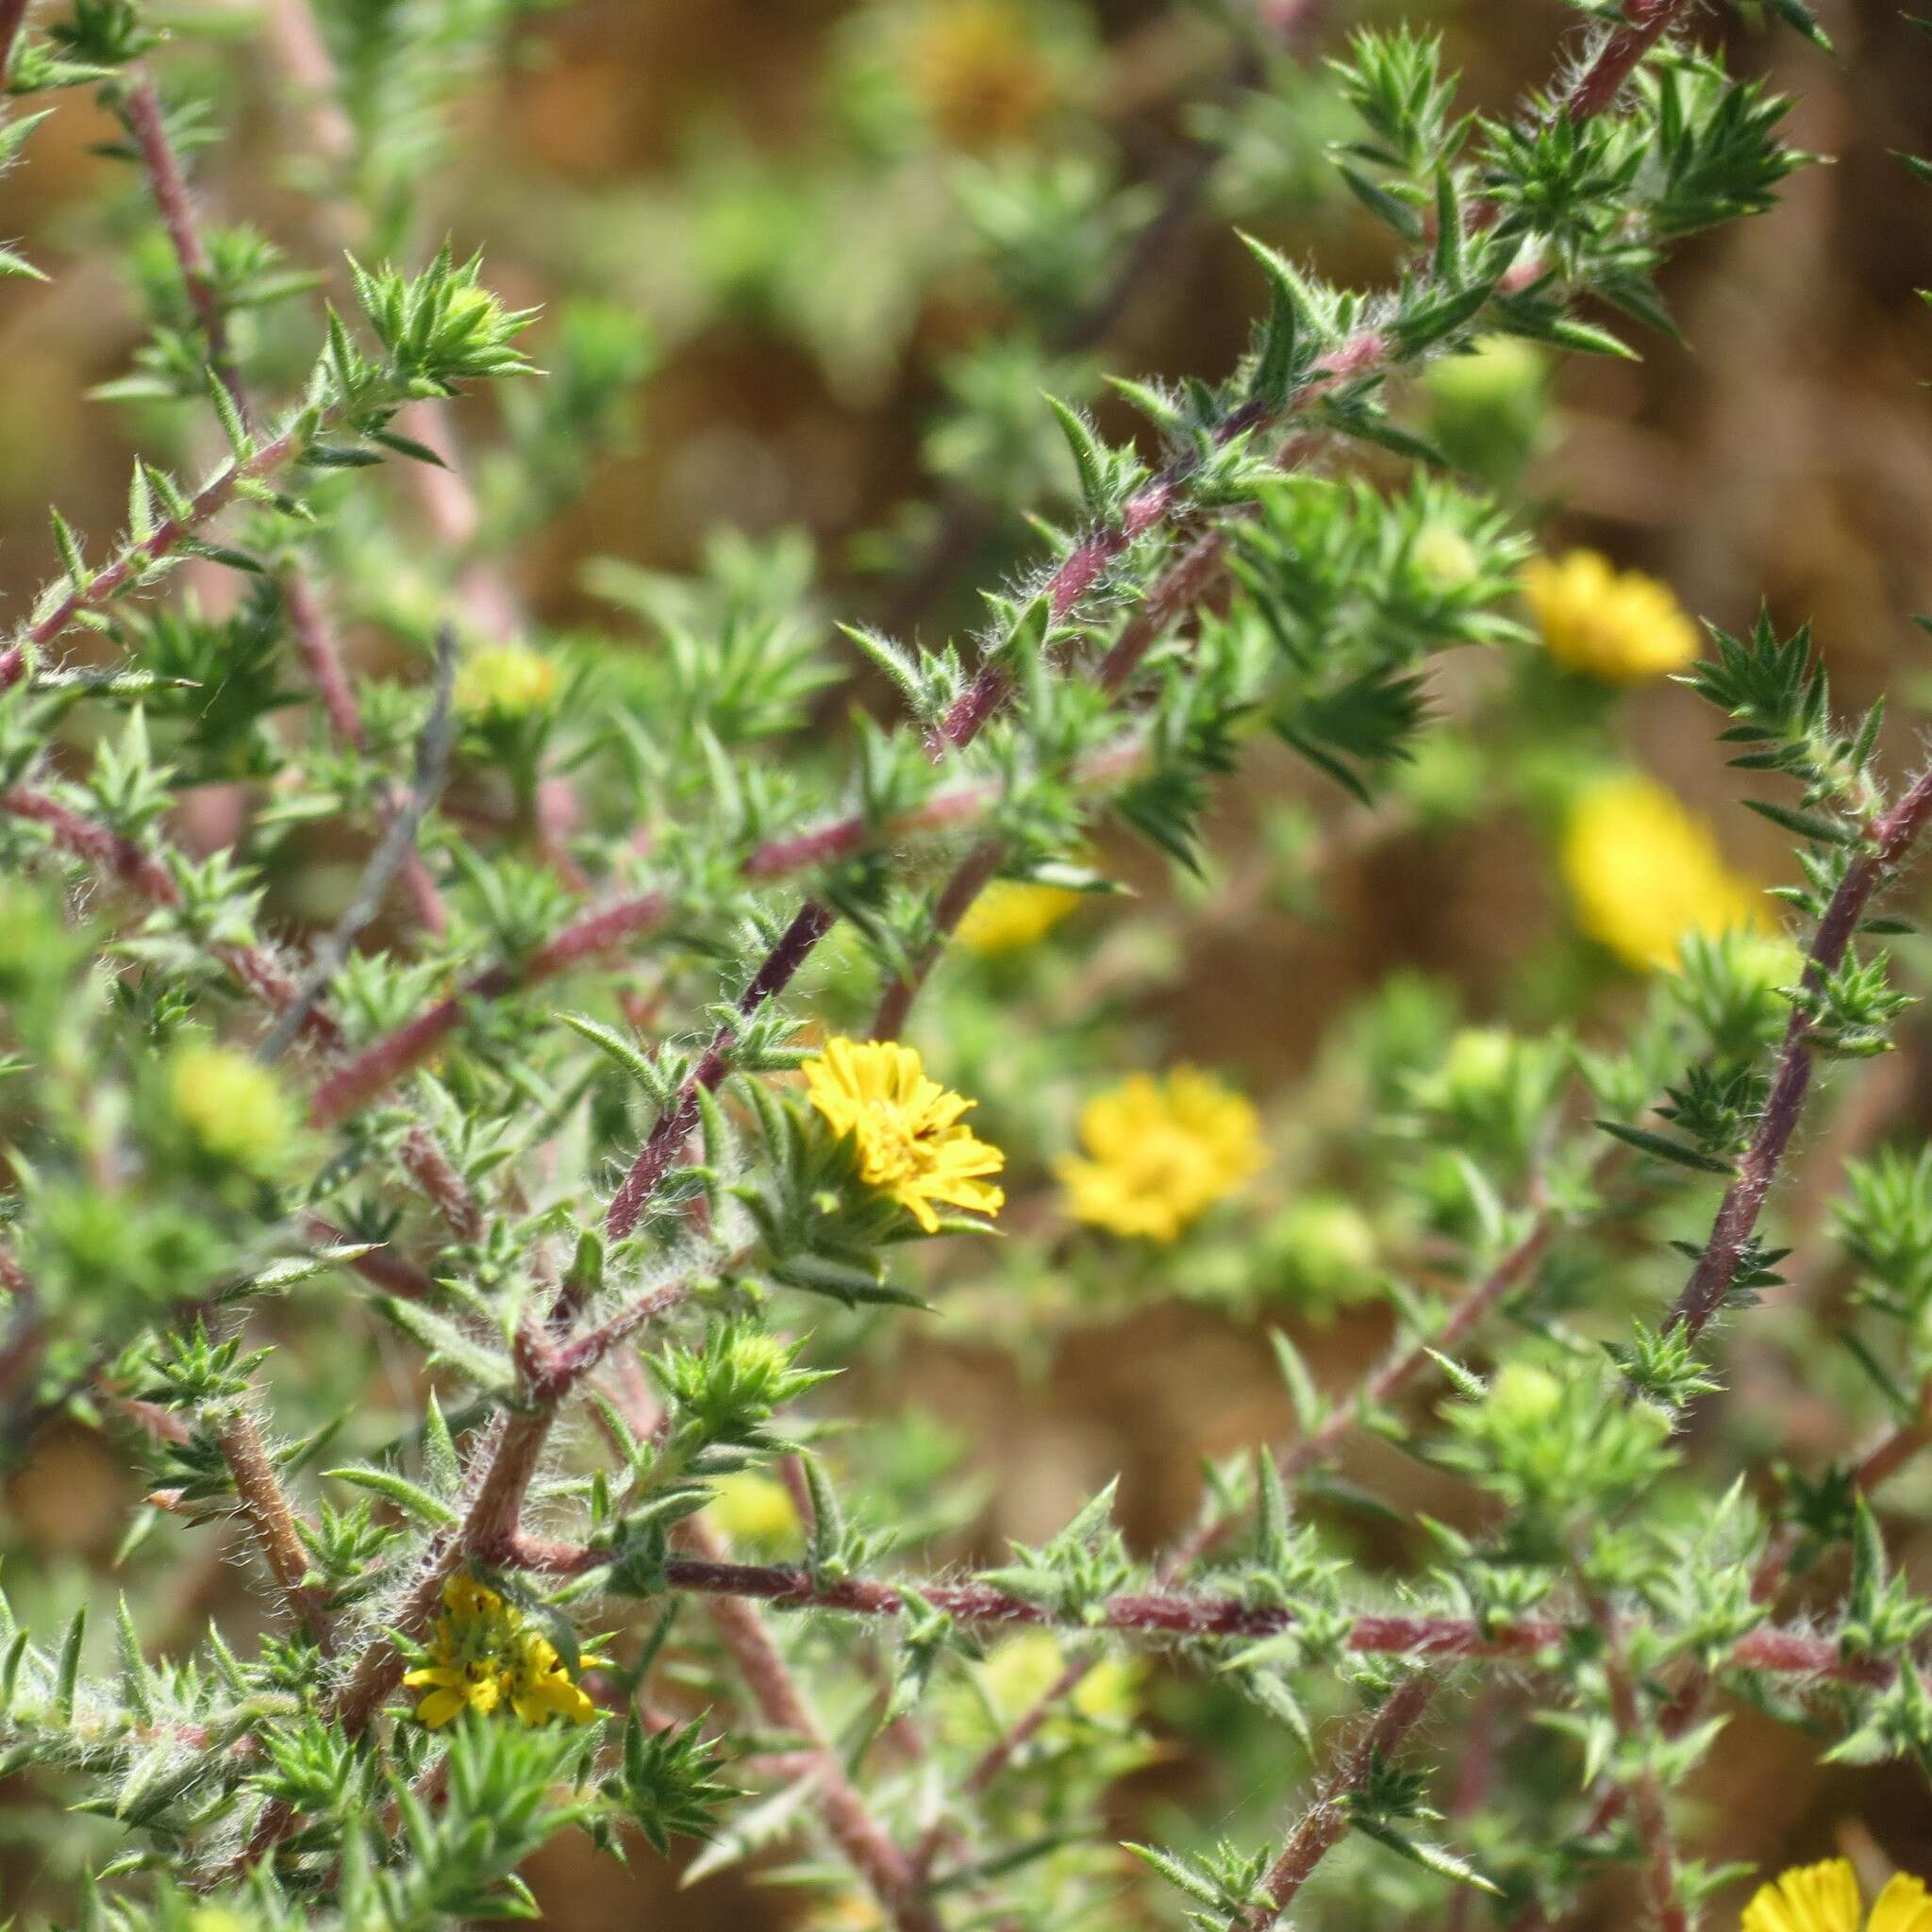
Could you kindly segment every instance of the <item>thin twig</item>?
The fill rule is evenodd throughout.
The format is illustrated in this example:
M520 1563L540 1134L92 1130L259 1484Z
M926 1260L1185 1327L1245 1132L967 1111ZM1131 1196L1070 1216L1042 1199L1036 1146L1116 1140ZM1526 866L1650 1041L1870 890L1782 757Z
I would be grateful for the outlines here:
M159 101L152 81L143 71L119 97L123 117L140 153L155 201L208 347L208 363L245 425L250 419L250 404L234 355L225 314L177 155L168 138Z
M1661 1787L1653 1769L1641 1759L1622 1784L1635 1820L1643 1854L1645 1886L1657 1932L1688 1932L1688 1916L1680 1895L1680 1864ZM1620 1621L1614 1607L1601 1598L1591 1603L1591 1615L1603 1641L1603 1664L1613 1723L1626 1753L1641 1754L1647 1730Z
M1453 1356L1479 1324L1532 1276L1561 1227L1561 1214L1547 1203L1539 1208L1524 1233L1488 1272L1457 1296L1434 1330L1404 1339L1349 1397L1334 1403L1324 1423L1274 1457L1283 1478L1291 1483L1328 1458L1362 1415L1386 1408L1416 1381L1436 1369L1438 1356ZM1158 1574L1168 1579L1183 1573L1231 1532L1234 1519L1222 1516L1206 1519L1178 1541L1158 1566ZM1607 1148L1591 1174L1591 1185L1601 1187L1622 1159L1621 1149Z
M921 1578L903 1584L860 1577L823 1583L802 1569L674 1557L663 1570L667 1588L700 1595L747 1597L770 1602L776 1607L891 1618L903 1614L908 1589L962 1624L1115 1631L1161 1640L1259 1639L1279 1636L1298 1622L1291 1608L1250 1603L1238 1596L1159 1590L1124 1591L1107 1598L1076 1620L990 1584ZM1533 1662L1540 1654L1558 1652L1590 1626L1552 1617L1529 1617L1501 1624L1426 1614L1364 1613L1350 1622L1343 1642L1350 1654L1451 1662L1476 1660ZM1726 1668L1873 1686L1890 1683L1894 1668L1883 1659L1846 1657L1836 1641L1800 1629L1767 1624L1741 1636L1724 1658ZM611 1555L604 1548L523 1535L499 1552L504 1561L552 1575L585 1575L608 1566Z
M700 1093L714 1089L726 1074L739 1032L732 1025L721 1026L672 1106L659 1118L607 1208L606 1234L614 1241L630 1234L681 1152L700 1118ZM749 1019L786 988L836 920L836 913L815 901L806 901L774 944L737 1003L741 1019Z
M438 634L435 682L429 713L416 744L411 783L367 864L356 891L333 930L317 949L315 965L290 1005L283 1010L257 1051L264 1064L275 1062L288 1050L341 970L358 936L376 915L391 884L413 845L423 819L442 791L454 741L453 699L458 646L454 629L445 624Z
M867 1882L901 1932L941 1932L941 1922L923 1895L922 1874L885 1831L851 1781L803 1690L752 1603L741 1596L719 1596L710 1605L713 1621L765 1723L808 1740L814 1761L817 1805L841 1850ZM693 1561L715 1564L722 1559L723 1546L700 1516L679 1524L675 1540L698 1554Z

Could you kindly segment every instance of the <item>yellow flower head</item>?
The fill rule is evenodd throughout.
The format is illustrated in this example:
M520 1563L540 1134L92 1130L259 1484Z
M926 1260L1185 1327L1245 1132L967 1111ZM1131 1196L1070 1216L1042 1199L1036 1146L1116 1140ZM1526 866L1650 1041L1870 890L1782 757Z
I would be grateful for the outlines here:
M457 676L454 698L458 712L472 718L515 718L541 709L554 699L559 676L555 661L525 645L513 643L487 646L466 656Z
M839 1036L828 1041L824 1055L803 1064L810 1102L837 1134L855 1138L860 1180L902 1204L928 1234L938 1229L937 1203L994 1216L1004 1204L1004 1191L983 1179L1003 1170L1006 1156L998 1149L978 1140L960 1119L975 1103L941 1087L925 1074L918 1051L895 1042L861 1042Z
M1838 1859L1787 1871L1774 1882L1761 1887L1747 1905L1740 1920L1740 1932L1860 1932L1861 1898L1856 1874L1849 1861ZM1932 1932L1932 1899L1921 1879L1902 1874L1893 1876L1879 1894L1863 1932Z
M1645 776L1634 775L1606 782L1588 791L1574 808L1561 842L1561 867L1580 926L1636 970L1669 968L1685 935L1692 930L1714 934L1734 928L1769 929L1760 890L1726 865L1708 824L1690 814L1672 792Z
M1141 1074L1088 1101L1079 1117L1079 1136L1086 1157L1064 1156L1056 1164L1074 1218L1123 1234L1170 1243L1208 1207L1237 1191L1266 1163L1258 1116L1250 1103L1209 1074L1182 1066L1158 1081Z
M1025 949L1039 942L1078 906L1083 895L1069 889L1030 882L1002 880L993 882L974 901L956 928L956 941L973 954L987 957Z
M1053 106L1055 88L1025 8L1015 0L935 0L908 43L906 59L906 80L940 136L957 148L977 150L1025 136Z
M575 1724L591 1721L597 1708L570 1674L552 1641L515 1607L472 1577L460 1574L447 1578L442 1589L443 1611L433 1625L427 1648L433 1662L406 1674L404 1685L427 1690L413 1715L431 1729L444 1725L469 1708L486 1717L505 1706L525 1724L540 1725L554 1715ZM589 1656L580 1660L585 1668L605 1664L608 1659Z
M1592 551L1575 550L1557 561L1535 558L1523 571L1523 592L1553 658L1568 670L1609 683L1634 683L1667 675L1693 661L1700 654L1700 634L1666 585L1636 572L1618 573L1607 558Z
M202 1156L222 1165L258 1174L273 1174L296 1130L297 1119L292 1103L275 1074L245 1053L204 1042L190 1042L175 1048L165 1067L168 1109Z

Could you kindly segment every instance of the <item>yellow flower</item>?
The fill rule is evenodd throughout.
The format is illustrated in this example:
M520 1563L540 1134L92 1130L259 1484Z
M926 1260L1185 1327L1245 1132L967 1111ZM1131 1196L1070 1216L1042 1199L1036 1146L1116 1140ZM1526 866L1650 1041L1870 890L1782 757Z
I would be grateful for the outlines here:
M1700 654L1700 634L1666 585L1636 572L1618 573L1607 558L1594 552L1577 549L1557 561L1536 558L1523 571L1523 593L1543 635L1551 657L1571 671L1611 683L1632 683L1666 675L1693 661Z
M296 1115L291 1100L275 1074L245 1053L203 1041L175 1047L166 1065L166 1091L169 1109L202 1155L214 1161L258 1174L273 1174L296 1129Z
M1687 932L1719 933L1731 928L1769 929L1760 890L1726 865L1708 824L1690 814L1673 793L1647 777L1634 775L1603 783L1586 793L1573 812L1562 841L1561 865L1580 926L1638 971L1669 967Z
M1026 135L1053 106L1055 87L1024 8L1013 0L936 0L909 42L906 58L906 80L940 135L954 146L975 151Z
M442 1588L443 1611L433 1625L427 1649L434 1662L406 1674L404 1686L428 1690L413 1715L431 1729L446 1724L468 1708L487 1717L506 1703L520 1722L538 1726L554 1715L575 1724L591 1721L597 1708L569 1673L554 1644L511 1604L470 1576L457 1574L446 1580ZM580 1659L583 1667L600 1666L608 1660L590 1656Z
M1859 1932L1861 1898L1854 1869L1847 1860L1837 1859L1786 1871L1779 1879L1759 1889L1744 1909L1740 1932ZM1932 1932L1932 1901L1922 1879L1900 1873L1890 1879L1876 1900L1863 1932Z
M713 1478L711 1499L705 1510L705 1518L735 1543L746 1543L765 1548L779 1547L794 1540L801 1526L792 1496L783 1483L756 1471L742 1471Z
M1182 1066L1158 1082L1141 1074L1090 1100L1079 1114L1079 1136L1087 1157L1064 1156L1055 1164L1074 1218L1119 1233L1170 1243L1208 1207L1235 1191L1266 1163L1258 1116L1251 1104L1209 1074Z
M471 653L463 660L457 678L454 696L458 711L474 718L513 718L542 708L555 697L558 673L554 661L523 644L491 645Z
M994 1216L1004 1204L1004 1191L982 1178L1004 1169L1005 1154L975 1137L960 1119L975 1103L941 1087L925 1074L918 1051L895 1042L861 1042L837 1036L827 1042L824 1055L803 1064L809 1100L837 1134L856 1139L860 1179L904 1205L927 1234L938 1230L936 1202Z
M975 899L956 929L956 941L971 952L985 957L1021 950L1038 943L1079 905L1083 894L1065 888L1029 882L996 880Z

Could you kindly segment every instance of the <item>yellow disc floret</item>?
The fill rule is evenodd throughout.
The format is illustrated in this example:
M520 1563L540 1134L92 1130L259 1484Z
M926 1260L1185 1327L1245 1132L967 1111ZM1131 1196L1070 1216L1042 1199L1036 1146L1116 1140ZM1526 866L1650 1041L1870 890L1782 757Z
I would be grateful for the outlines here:
M1562 840L1561 865L1579 925L1634 969L1647 971L1670 966L1687 932L1716 934L1733 928L1767 928L1760 890L1727 866L1709 825L1690 814L1673 793L1648 777L1634 775L1603 783L1585 793L1574 811Z
M472 1577L460 1574L446 1579L442 1591L443 1609L432 1627L427 1647L431 1662L406 1674L404 1685L427 1691L413 1712L418 1721L436 1729L471 1709L485 1717L505 1708L525 1724L540 1725L554 1716L573 1724L590 1722L597 1708L572 1675L553 1642L513 1605ZM605 1663L601 1657L584 1657L585 1667Z
M856 1143L859 1179L905 1206L926 1233L938 1231L937 1204L994 1215L1004 1204L1004 1191L984 1178L1002 1171L1006 1158L999 1149L978 1140L960 1118L977 1103L942 1088L926 1074L917 1050L895 1042L861 1042L841 1037L829 1041L823 1055L804 1064L809 1101L839 1136L850 1135Z
M555 698L558 680L558 667L553 659L523 644L509 643L485 647L467 656L458 671L454 694L457 710L471 718L514 718L540 710Z
M1553 658L1568 670L1609 683L1633 683L1662 676L1693 661L1700 654L1699 631L1665 584L1636 572L1619 573L1606 558L1592 551L1575 550L1557 560L1535 558L1523 571L1523 592Z
M1079 1136L1085 1156L1063 1156L1055 1168L1066 1189L1068 1209L1075 1219L1122 1234L1170 1243L1208 1208L1234 1192L1264 1165L1265 1156L1258 1116L1250 1103L1208 1074L1181 1066L1159 1081L1141 1074L1088 1101L1079 1117Z

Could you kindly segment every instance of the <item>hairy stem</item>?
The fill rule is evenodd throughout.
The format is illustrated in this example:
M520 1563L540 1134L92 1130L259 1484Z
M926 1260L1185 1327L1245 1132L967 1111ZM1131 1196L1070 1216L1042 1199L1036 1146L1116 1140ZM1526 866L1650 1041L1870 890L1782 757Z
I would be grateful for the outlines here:
M1540 1207L1526 1231L1494 1266L1456 1298L1434 1331L1403 1341L1350 1396L1335 1403L1324 1424L1275 1457L1283 1480L1292 1483L1331 1456L1363 1412L1386 1408L1422 1377L1437 1371L1437 1356L1455 1354L1481 1323L1532 1275L1560 1229L1561 1218L1552 1207ZM1203 1521L1175 1544L1158 1568L1165 1579L1182 1574L1234 1529L1234 1519L1223 1515ZM1622 1160L1621 1149L1611 1148L1600 1158L1591 1177L1599 1186Z
M1238 1596L1158 1590L1116 1593L1076 1616L984 1583L919 1579L908 1586L861 1577L822 1584L802 1569L674 1557L665 1566L665 1585L675 1592L760 1599L785 1608L838 1611L860 1616L895 1617L904 1610L906 1588L964 1624L1116 1630L1158 1639L1268 1638L1296 1627L1297 1612L1279 1605L1254 1605ZM1572 1641L1583 1625L1554 1618L1525 1618L1507 1623L1480 1624L1459 1617L1393 1613L1358 1615L1349 1625L1344 1643L1349 1653L1448 1661L1529 1661ZM1890 1683L1894 1667L1884 1659L1845 1657L1835 1641L1800 1630L1768 1625L1740 1637L1724 1660L1729 1668L1868 1685ZM505 1557L526 1569L560 1575L582 1575L608 1565L608 1550L524 1536Z
M1812 1076L1811 1019L1802 1008L1794 1006L1777 1055L1771 1089L1757 1130L1718 1208L1705 1248L1665 1324L1697 1337L1722 1307L1743 1258L1800 1117ZM1815 991L1840 962L1870 905L1909 852L1932 812L1932 768L1926 770L1874 828L1869 846L1850 866L1826 907L1807 955L1803 984Z
M1402 1680L1336 1765L1318 1799L1303 1816L1261 1884L1268 1904L1241 1914L1231 1922L1230 1932L1261 1932L1277 1924L1323 1858L1348 1832L1346 1798L1366 1782L1377 1763L1393 1753L1425 1712L1437 1687L1435 1680L1416 1673Z
M208 346L208 363L244 424L250 420L250 403L236 362L225 311L178 157L168 138L159 101L151 78L140 73L119 101L125 121L140 153L158 213Z
M734 1027L721 1026L673 1104L660 1117L608 1207L605 1231L613 1241L632 1232L697 1124L700 1111L699 1093L715 1088L725 1075L737 1037ZM806 901L762 961L738 1002L739 1015L747 1020L787 987L836 919L836 913L815 901Z
M317 1125L330 1125L360 1108L422 1062L460 1024L466 1008L546 980L656 929L674 915L677 904L669 891L647 889L584 914L523 960L486 968L465 985L330 1074L314 1095L310 1115ZM739 867L745 880L760 883L914 838L950 836L986 816L1000 802L1001 787L990 781L974 781L937 793L921 805L880 824L854 812L801 833L763 841ZM1107 787L1130 775L1145 757L1144 745L1137 739L1101 749L1080 767L1082 781Z
M757 1609L745 1596L719 1595L711 1605L712 1620L766 1724L810 1740L822 1817L843 1855L862 1875L900 1932L941 1932L941 1922L924 1899L919 1876L910 1861L881 1826L847 1775L816 1714ZM687 1561L701 1566L718 1566L724 1548L703 1518L692 1518L678 1526L677 1541L697 1554Z
M308 1557L296 1525L296 1518L253 1416L239 1409L220 1425L215 1434L240 1502L291 1609L307 1624L320 1646L327 1651L331 1640L328 1621L318 1593L304 1583L308 1570Z
M1680 1894L1680 1864L1660 1783L1649 1764L1640 1762L1623 1783L1644 1853L1644 1884L1657 1932L1688 1932L1689 1921ZM1647 1728L1615 1607L1600 1599L1591 1602L1591 1614L1604 1641L1603 1663L1613 1722L1625 1751L1641 1752Z

